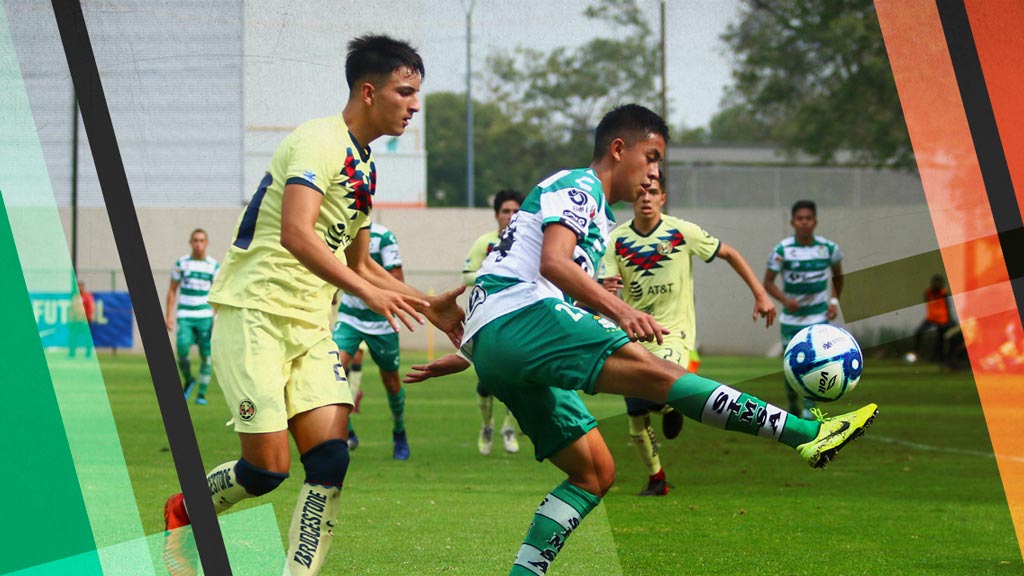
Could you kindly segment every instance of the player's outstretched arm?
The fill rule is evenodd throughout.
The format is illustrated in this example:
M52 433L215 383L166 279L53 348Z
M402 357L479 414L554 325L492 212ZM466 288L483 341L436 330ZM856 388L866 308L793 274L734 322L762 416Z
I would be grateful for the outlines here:
M656 340L659 344L663 342L663 335L670 333L663 328L649 315L635 309L614 296L589 276L574 262L573 257L576 241L575 233L567 227L553 222L545 228L541 254L540 273L568 295L584 305L609 317L633 340L651 341Z
M423 321L417 311L417 307L425 307L429 304L424 300L394 291L377 289L341 262L315 233L315 226L323 196L315 190L299 184L286 185L282 201L281 228L281 244L301 263L314 274L328 282L363 300L367 306L385 317L393 328L398 331L400 322L406 325L410 330L414 330L414 320L422 325Z
M450 340L456 347L460 345L463 329L464 312L457 304L456 299L465 289L464 285L435 296L428 296L401 281L375 261L369 254L369 228L364 228L357 234L352 243L345 251L350 266L355 273L379 289L392 291L411 297L413 306L434 325L446 333Z
M722 241L718 251L718 257L728 262L733 269L748 286L752 293L755 300L752 319L756 322L759 317L765 318L766 328L772 325L776 316L776 308L768 293L740 252Z
M462 357L455 354L449 354L431 362L426 365L415 365L411 367L411 371L403 378L403 383L416 383L424 381L428 379L452 374L464 371L470 366L470 363Z

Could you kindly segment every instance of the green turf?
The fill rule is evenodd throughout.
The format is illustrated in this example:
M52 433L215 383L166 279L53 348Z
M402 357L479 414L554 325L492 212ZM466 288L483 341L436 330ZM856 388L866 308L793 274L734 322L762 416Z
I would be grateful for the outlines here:
M848 447L826 471L812 470L789 449L766 440L717 430L687 421L680 439L662 444L662 456L673 490L663 498L636 498L646 478L629 442L621 398L586 398L618 463L618 482L603 503L574 534L548 573L552 575L765 575L1020 574L1024 568L971 375L940 373L932 367L869 361L859 389L826 410L838 414L870 400L880 404L880 416L865 437ZM407 463L391 460L390 421L385 395L371 363L362 383L366 394L356 425L362 443L353 456L343 496L343 512L324 574L408 575L426 574L506 574L540 499L563 478L551 465L534 462L530 441L521 436L522 452L510 456L497 446L488 458L476 454L479 420L471 372L408 387L406 420L413 456ZM143 357L102 356L102 366L146 533L162 531L162 501L179 488ZM700 372L777 403L784 400L778 360L707 357ZM237 437L224 424L230 416L214 383L209 393L210 406L189 405L206 468L237 457ZM290 479L272 494L240 504L237 510L272 502L282 533L286 534L302 471L295 454ZM402 366L420 359L409 353Z

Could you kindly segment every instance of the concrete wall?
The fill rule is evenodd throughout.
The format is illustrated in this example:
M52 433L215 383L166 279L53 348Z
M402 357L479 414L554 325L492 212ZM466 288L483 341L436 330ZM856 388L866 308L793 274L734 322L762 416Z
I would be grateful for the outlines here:
M464 255L475 238L495 226L492 212L485 209L382 209L374 212L377 221L391 228L399 238L407 281L421 290L442 291L459 285ZM844 271L850 273L937 249L927 206L920 204L869 208L821 208L819 215L819 232L837 242L845 253ZM706 265L697 263L695 276L698 317L698 340L708 353L765 354L778 347L778 331L753 324L750 317L754 305L748 289L725 262L716 261ZM210 234L210 254L219 260L229 247L240 208L139 208L138 213L161 300L167 291L169 269L176 258L188 252L187 237L194 227L204 227ZM767 254L777 241L790 233L787 211L770 208L716 208L672 211L676 215L694 221L740 251L759 276L763 275ZM79 217L79 273L92 289L126 289L106 215L102 209L81 209ZM873 339L883 327L892 333L908 335L923 316L923 310L909 309L858 322L851 327L863 341ZM431 330L421 329L413 334L403 334L405 348L427 349ZM435 332L433 342L439 352L452 349L443 335ZM61 208L66 233L70 222L68 209ZM928 278L924 278L910 284L923 290ZM628 211L618 211L620 222L631 217Z

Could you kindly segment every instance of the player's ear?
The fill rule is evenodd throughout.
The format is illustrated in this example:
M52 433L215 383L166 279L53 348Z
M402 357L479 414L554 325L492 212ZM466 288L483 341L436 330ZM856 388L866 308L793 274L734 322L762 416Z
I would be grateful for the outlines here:
M621 138L615 138L609 145L609 153L611 157L617 161L621 160L622 154L626 147L625 141Z
M360 86L359 93L360 91L360 97L366 106L372 106L375 94L375 86L370 82L363 82Z

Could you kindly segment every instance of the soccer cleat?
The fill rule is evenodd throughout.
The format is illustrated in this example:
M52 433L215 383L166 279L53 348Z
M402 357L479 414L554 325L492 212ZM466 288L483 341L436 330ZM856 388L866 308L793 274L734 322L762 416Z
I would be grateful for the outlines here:
M814 468L824 468L846 444L862 435L865 429L871 425L877 413L877 405L872 403L865 406L853 412L826 419L820 410L814 409L821 425L818 435L815 439L796 448L802 457Z
M647 485L637 496L663 496L669 494L669 487L667 483L663 469L650 477Z
M195 388L196 382L195 380L189 380L186 384L184 390L184 396L187 402L190 397L193 390Z
M666 439L673 439L679 436L683 427L684 420L681 412L673 409L663 414L662 425L662 430L663 434Z
M177 493L168 498L165 504L164 512L165 520L165 531L170 531L191 524L185 507L182 493Z
M481 455L489 455L492 449L493 427L485 424L481 428L480 434L478 438L478 449Z
M195 404L199 405L204 406L208 404L208 401L205 396L201 395L198 395L195 401Z
M509 453L517 453L519 450L519 445L514 428L510 427L503 427L501 430L502 437L505 451Z
M359 440L354 430L351 431L347 440L348 447L349 451L354 451L358 448L359 444Z
M410 450L405 431L398 433L393 433L393 440L394 444L393 457L396 460L408 460L410 454Z

